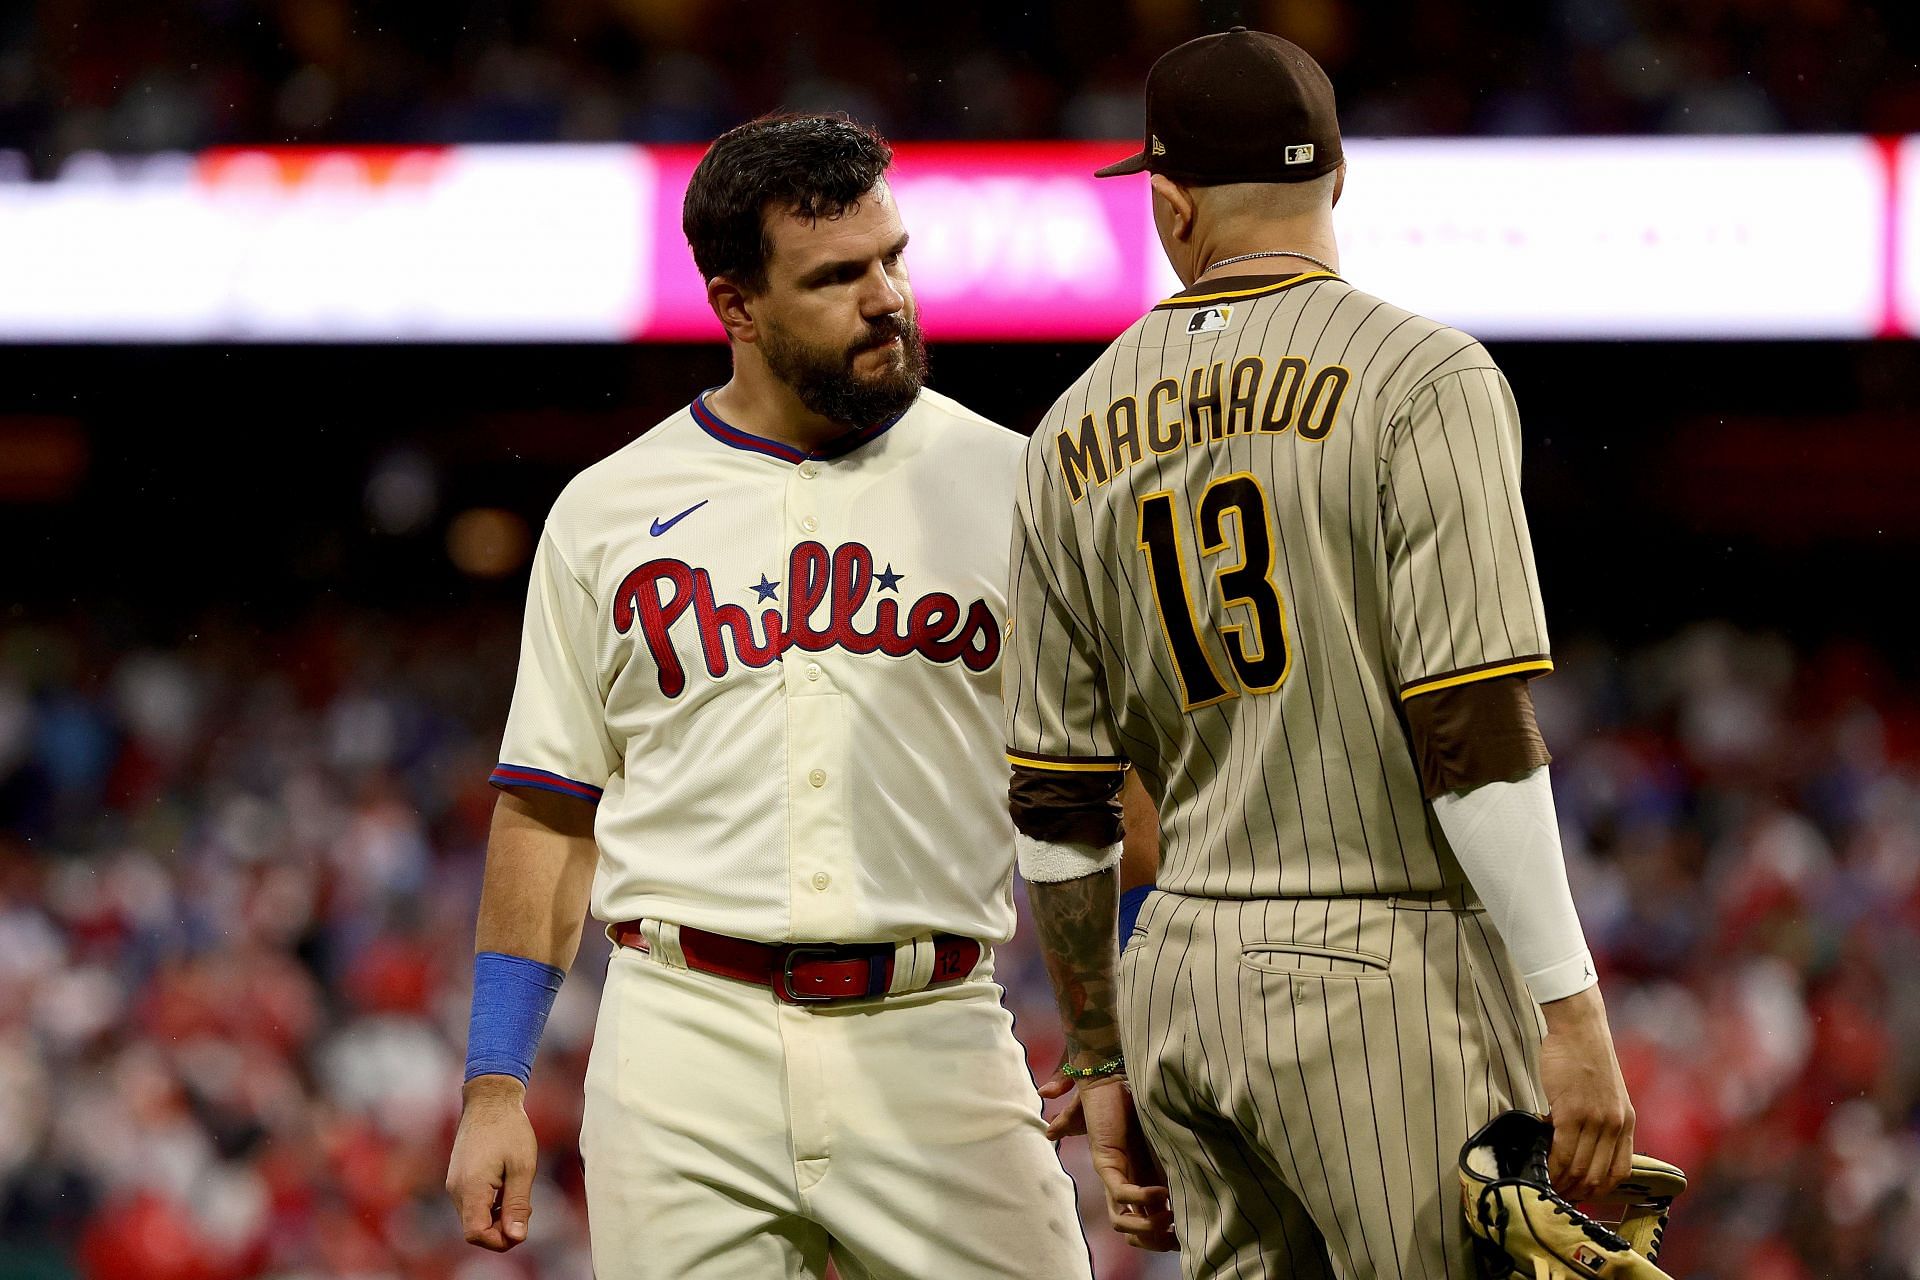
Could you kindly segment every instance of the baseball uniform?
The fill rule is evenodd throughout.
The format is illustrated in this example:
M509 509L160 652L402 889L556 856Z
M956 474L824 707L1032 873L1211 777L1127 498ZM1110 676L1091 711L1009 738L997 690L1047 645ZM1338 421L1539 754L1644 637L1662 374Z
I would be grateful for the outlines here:
M1010 759L1025 773L1137 769L1161 808L1163 850L1158 885L1120 959L1120 1009L1128 1066L1149 1136L1168 1168L1188 1275L1464 1276L1472 1257L1449 1178L1464 1137L1507 1107L1538 1108L1539 1011L1479 909L1428 803L1430 767L1409 748L1408 708L1465 687L1529 677L1552 667L1519 487L1519 422L1506 382L1483 348L1468 336L1361 292L1329 272L1208 282L1160 305L1121 336L1054 406L1031 439L1018 497L1006 696Z
M1021 439L926 390L902 416L810 455L721 419L702 398L572 481L553 508L534 559L519 672L496 784L556 790L597 804L594 916L631 925L611 958L587 1079L582 1138L595 1265L601 1278L821 1276L830 1256L844 1277L1088 1276L1072 1185L1045 1138L1039 1101L992 978L991 945L1013 934L1012 831L1004 804L999 695L1012 489ZM883 944L892 977L873 998L804 1006L690 963L695 930L753 943ZM970 971L938 972L936 934L981 943Z

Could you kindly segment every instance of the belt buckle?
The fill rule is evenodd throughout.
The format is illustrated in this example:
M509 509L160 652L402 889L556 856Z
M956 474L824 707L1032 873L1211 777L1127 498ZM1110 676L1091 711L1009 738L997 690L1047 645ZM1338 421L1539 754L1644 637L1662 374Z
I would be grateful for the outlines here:
M828 994L801 993L794 987L794 969L797 962L809 956L825 959L833 959L842 948L833 944L803 943L787 945L781 970L781 989L779 993L787 1003L804 1005L809 1004L824 1004L857 997Z

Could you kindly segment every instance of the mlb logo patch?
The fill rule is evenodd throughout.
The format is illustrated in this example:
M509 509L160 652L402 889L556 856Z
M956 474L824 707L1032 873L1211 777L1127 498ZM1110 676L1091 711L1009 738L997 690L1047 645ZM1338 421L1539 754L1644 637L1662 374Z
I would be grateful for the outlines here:
M1224 331L1229 326L1232 310L1231 306L1204 307L1196 312L1189 318L1186 330L1188 335L1194 335Z
M1288 166L1311 163L1315 155L1315 145L1310 143L1289 145L1284 150L1284 164Z
M1582 1244L1573 1251L1573 1260L1596 1275L1601 1274L1606 1267L1607 1259L1604 1254L1588 1245Z

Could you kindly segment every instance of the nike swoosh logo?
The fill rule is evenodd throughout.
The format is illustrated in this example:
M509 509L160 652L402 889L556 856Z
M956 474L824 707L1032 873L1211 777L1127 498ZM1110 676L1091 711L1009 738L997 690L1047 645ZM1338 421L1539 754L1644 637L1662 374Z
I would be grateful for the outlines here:
M652 522L650 528L650 535L656 537L661 536L690 514L707 504L708 500L704 500L668 519L663 520L656 517Z

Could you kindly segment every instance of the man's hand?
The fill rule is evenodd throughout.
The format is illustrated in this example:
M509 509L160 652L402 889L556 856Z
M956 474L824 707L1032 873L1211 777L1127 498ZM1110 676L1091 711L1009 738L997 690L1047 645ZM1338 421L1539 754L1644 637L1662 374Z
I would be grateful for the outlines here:
M501 1075L485 1075L468 1082L463 1091L463 1111L452 1150L446 1188L458 1212L466 1241L498 1253L510 1250L526 1238L531 1209L531 1185L537 1163L537 1142L523 1106L525 1088L517 1078Z
M1051 1141L1058 1142L1066 1137L1086 1134L1086 1126L1082 1116L1080 1097L1074 1087L1075 1081L1059 1070L1052 1077L1038 1087L1038 1092L1042 1098L1050 1100L1066 1098L1067 1102L1047 1123L1046 1136Z
M1178 1245L1165 1177L1145 1140L1124 1075L1078 1081L1074 1107L1088 1137L1092 1161L1106 1195L1110 1225L1134 1247L1161 1252L1177 1249Z
M1576 995L1542 1005L1549 1029L1541 1050L1541 1071L1554 1131L1548 1166L1554 1188L1571 1200L1592 1200L1609 1193L1629 1172L1633 1149L1635 1116L1616 1057L1599 988L1595 985Z
M1029 882L1029 899L1048 972L1060 1006L1068 1060L1085 1069L1116 1059L1122 1050L1114 1008L1117 877L1111 868L1084 877L1056 882ZM1114 1075L1076 1081L1073 1099L1048 1128L1050 1138L1084 1130L1107 1200L1110 1224L1134 1246L1163 1252L1177 1247L1165 1178L1145 1141L1124 1076ZM1057 1075L1040 1089L1043 1096L1057 1098L1067 1093L1066 1077Z

